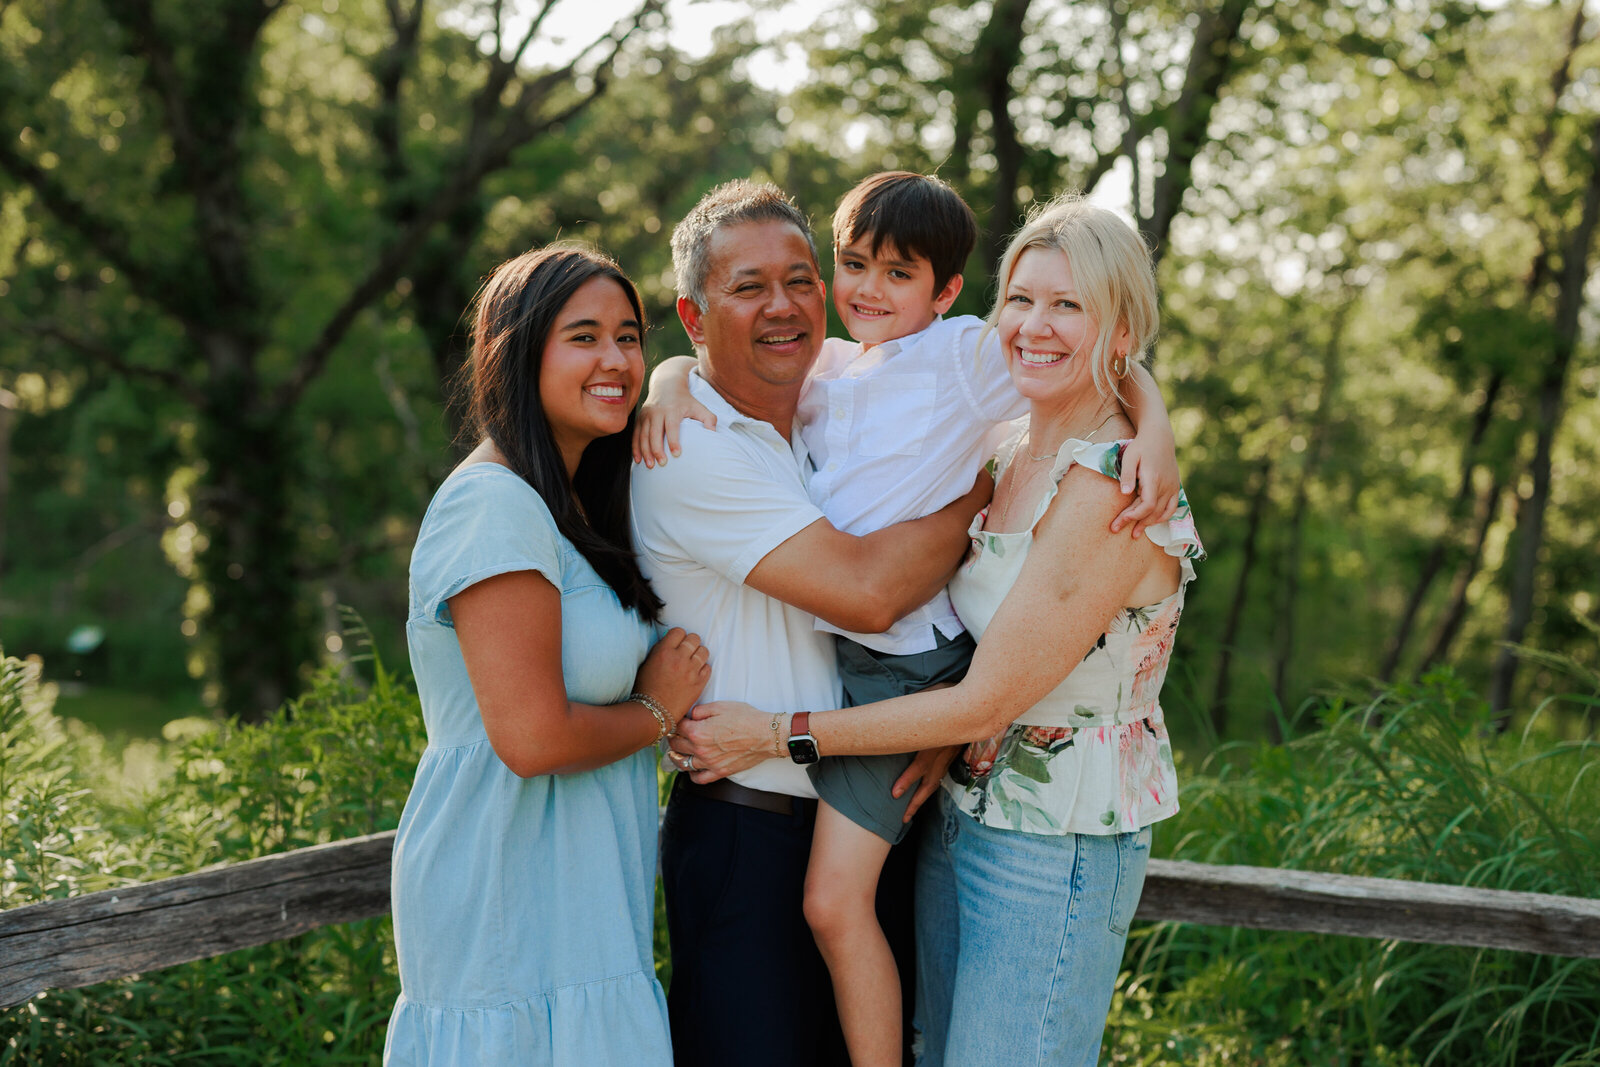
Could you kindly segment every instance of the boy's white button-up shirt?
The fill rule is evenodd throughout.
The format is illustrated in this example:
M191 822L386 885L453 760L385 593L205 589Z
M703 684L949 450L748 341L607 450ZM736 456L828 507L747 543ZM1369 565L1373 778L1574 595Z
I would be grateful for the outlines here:
M985 323L973 315L936 320L924 331L868 348L856 342L827 338L798 407L804 443L814 469L808 485L811 498L837 529L859 536L936 511L967 492L993 445L993 427L1026 414L1027 405L1014 388L993 334L979 350ZM944 591L882 634L854 634L817 619L816 628L847 637L866 647L889 654L912 654L936 648L935 630L951 638L964 630Z
M690 393L718 416L715 432L689 419L681 424L681 455L653 469L633 465L631 487L633 536L642 571L664 602L663 623L700 634L711 653L712 673L701 700L739 700L768 712L797 712L839 707L841 696L832 635L817 630L814 616L743 584L750 571L770 551L824 516L806 493L806 446L799 432L788 443L768 423L740 414L696 372L690 375ZM805 769L783 756L731 776L746 787L805 797L817 796Z

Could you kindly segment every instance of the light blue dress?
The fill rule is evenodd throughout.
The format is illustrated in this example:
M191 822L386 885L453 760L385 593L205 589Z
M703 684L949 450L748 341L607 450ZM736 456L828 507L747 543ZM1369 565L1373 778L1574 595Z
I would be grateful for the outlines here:
M402 991L389 1024L383 1061L390 1065L667 1065L671 1059L665 998L653 972L652 933L658 802L654 747L588 773L520 779L503 764L488 742L445 601L475 583L506 572L537 570L561 592L562 665L568 696L597 706L624 700L655 637L654 628L627 609L571 544L559 535L542 497L506 467L487 463L465 467L441 485L424 518L411 562L408 642L428 737L396 837L392 881L394 928Z

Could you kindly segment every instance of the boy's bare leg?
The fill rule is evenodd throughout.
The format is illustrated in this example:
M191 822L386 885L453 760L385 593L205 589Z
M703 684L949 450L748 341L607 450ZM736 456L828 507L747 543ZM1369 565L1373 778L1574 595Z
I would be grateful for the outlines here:
M855 823L824 802L819 803L805 886L804 912L831 975L840 1020L853 1067L898 1067L902 1062L901 989L894 959L874 910L877 883L891 846L884 839Z

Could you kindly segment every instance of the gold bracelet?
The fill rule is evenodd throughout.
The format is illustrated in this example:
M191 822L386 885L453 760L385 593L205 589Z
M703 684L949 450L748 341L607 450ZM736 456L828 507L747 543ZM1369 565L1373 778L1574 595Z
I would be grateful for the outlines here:
M635 691L628 696L627 701L638 703L651 713L658 723L660 731L656 740L657 744L673 736L676 731L676 723L670 718L662 705L653 698L646 694Z
M779 724L782 717L782 712L773 715L770 725L774 747L775 758L784 758L785 754L781 746L779 731Z

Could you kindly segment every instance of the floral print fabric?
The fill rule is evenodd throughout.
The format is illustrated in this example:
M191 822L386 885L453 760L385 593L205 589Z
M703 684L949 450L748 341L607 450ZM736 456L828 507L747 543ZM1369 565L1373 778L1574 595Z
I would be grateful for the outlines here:
M1049 835L1084 833L1101 835L1134 831L1177 812L1177 778L1159 699L1194 562L1205 559L1186 497L1181 494L1178 509L1168 521L1146 529L1151 541L1182 561L1178 591L1154 604L1120 611L1101 637L1063 681L1001 735L970 745L943 784L960 810L990 826ZM1040 501L1028 530L996 534L983 530L984 514L974 519L969 556L950 586L950 595L965 626L979 639L1016 580L1033 540L1032 530L1053 500L1054 488ZM1097 444L1068 439L1059 453L1051 476L1055 483L1076 463L1118 480L1125 442ZM998 456L1001 470L1014 452L1020 432Z

